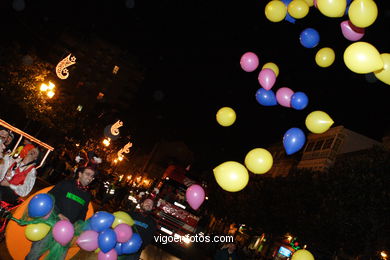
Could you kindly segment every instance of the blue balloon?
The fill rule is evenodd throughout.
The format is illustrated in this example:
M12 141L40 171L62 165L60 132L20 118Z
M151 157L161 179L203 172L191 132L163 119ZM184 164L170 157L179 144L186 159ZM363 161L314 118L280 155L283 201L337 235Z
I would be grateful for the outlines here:
M315 29L311 28L306 28L308 29L303 30L300 35L300 42L304 47L309 48L313 48L317 46L320 40L320 38L319 34Z
M44 193L40 193L40 194L35 195L30 201L28 205L28 215L33 218L43 217L49 214L53 207L53 200L49 194Z
M140 248L142 244L142 240L139 234L134 232L130 240L126 242L122 243L122 254L132 254L138 251Z
M106 229L110 227L111 227L112 224L115 218L113 215L107 212L103 211L97 211L89 220L89 222L92 229L93 230L97 232L101 232Z
M296 19L294 18L287 12L285 19L287 21L291 23L295 24ZM286 9L287 8L289 4L292 0L282 0L282 2L286 5Z
M273 106L277 105L277 103L276 96L272 90L267 90L263 88L260 88L256 93L256 99L258 103L264 106Z
M116 234L113 229L109 228L106 229L99 233L98 239L98 243L100 250L104 253L106 253L112 249L116 246L117 240Z
M290 155L297 152L298 151L304 146L306 139L304 132L301 129L297 128L290 128L284 135L283 139L283 143L285 150L288 155Z
M115 246L115 248L114 248L117 253L117 255L122 255L122 243L118 242L117 242Z
M297 110L302 110L307 107L308 103L308 98L306 94L302 92L296 92L292 95L291 100L291 107L292 107Z

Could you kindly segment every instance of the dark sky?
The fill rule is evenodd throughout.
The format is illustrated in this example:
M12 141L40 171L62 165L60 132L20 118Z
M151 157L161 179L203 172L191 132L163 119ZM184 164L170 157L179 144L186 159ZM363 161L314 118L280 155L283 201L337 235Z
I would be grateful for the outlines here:
M315 110L325 111L332 117L336 125L343 125L352 130L379 140L390 123L389 116L390 86L378 81L369 84L365 75L353 73L343 64L343 52L351 42L343 38L339 24L348 17L338 18L325 17L316 9L310 8L309 15L293 24L288 22L272 23L265 18L264 7L268 1L251 0L232 3L221 1L192 0L188 1L176 0L151 1L135 0L134 8L127 8L124 1L65 1L60 7L56 1L27 1L24 10L17 12L12 7L12 0L1 5L2 23L9 33L15 25L25 22L27 17L48 31L65 27L69 30L92 32L110 41L136 53L147 70L146 77L138 96L140 114L149 116L143 124L146 128L138 137L153 140L161 138L183 140L204 159L216 165L222 161L231 160L243 161L246 152L255 147L264 147L282 139L284 133L291 127L300 127L307 133L304 123L307 114ZM263 107L256 102L255 93L260 86L257 79L261 67L250 73L244 72L239 65L241 55L249 50L259 55L260 67L267 62L275 62L281 71L272 90L287 86L294 91L304 91L309 97L309 105L303 112L279 106ZM389 5L386 1L376 1L379 9L379 14L375 24L367 28L364 40L374 45L380 53L390 52L390 43L386 36L390 24ZM214 118L217 111L222 106L229 106L236 110L238 118L233 126L226 128L219 126ZM336 53L336 62L329 68L319 68L314 61L315 54L321 47L332 47ZM299 42L300 31L309 27L315 28L320 34L321 39L319 45L312 49L304 48Z

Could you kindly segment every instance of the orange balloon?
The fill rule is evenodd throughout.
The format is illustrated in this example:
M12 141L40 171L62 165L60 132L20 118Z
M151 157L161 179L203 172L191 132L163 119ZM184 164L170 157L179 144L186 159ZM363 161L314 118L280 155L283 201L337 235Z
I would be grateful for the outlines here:
M6 245L10 255L11 255L12 259L18 260L21 259L25 259L25 257L29 252L32 242L26 238L25 233L26 226L19 226L16 222L11 220L8 224L6 230ZM34 196L40 193L46 193L51 190L55 186L49 186L35 193L26 199L16 210L13 214L13 217L20 219L27 208L30 201ZM77 245L76 246L69 248L66 258L66 260L71 259L80 249ZM93 208L91 203L89 203L86 218L87 219L93 216L94 212ZM39 259L43 260L44 256Z

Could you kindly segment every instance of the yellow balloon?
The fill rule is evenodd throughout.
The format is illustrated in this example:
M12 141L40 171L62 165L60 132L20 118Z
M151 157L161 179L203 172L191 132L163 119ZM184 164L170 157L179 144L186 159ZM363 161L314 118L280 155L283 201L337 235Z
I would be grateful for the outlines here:
M333 63L335 59L335 53L332 48L324 47L326 48L322 48L316 53L315 60L318 66L323 67L328 67L333 64Z
M384 65L383 61L379 52L374 46L369 43L365 42L356 42L349 45L346 49L344 53L344 62L348 68L352 71L356 73L362 74L366 74L372 72L383 69Z
M122 223L123 223L127 224L131 226L134 225L134 221L129 214L123 211L117 211L113 213L113 214L115 218L112 225L112 228L114 228L118 225Z
M378 13L378 9L376 3L372 0L354 0L350 5L348 11L349 20L350 20L352 24L356 26L361 28L365 28L373 24L375 21L377 17Z
M317 0L317 7L322 14L329 17L340 17L344 16L347 5L346 0Z
M285 4L281 1L276 0L272 0L267 4L265 8L265 12L266 18L272 22L279 22L283 20L286 16L287 12L287 8Z
M314 4L314 0L305 0L305 1L309 7L313 6Z
M230 192L236 192L241 190L247 186L249 179L249 175L247 169L241 164L237 162L233 161L228 161L223 163L218 166L213 170L215 178L219 186L223 189Z
M325 132L332 126L334 122L330 116L326 113L322 111L312 111L306 118L305 124L306 124L307 129L313 133L320 134Z
M268 68L272 70L273 70L274 74L275 72L276 78L279 74L279 70L278 66L275 63L269 62L265 64L264 65L262 68L263 69Z
M273 164L273 158L270 152L265 149L261 148L256 148L248 152L248 153L245 158L245 166L252 172L256 174L263 174L269 171L271 168Z
M219 124L225 127L230 126L235 122L236 118L236 114L234 110L232 108L228 107L224 107L220 109L219 109L216 115L216 119Z
M305 1L303 0L292 0L288 5L288 13L294 18L299 19L303 18L307 15L309 11L309 7Z
M380 55L384 64L384 65L383 69L376 71L374 71L374 74L378 79L387 84L390 85L390 53L383 53Z
M30 240L31 241L38 241L44 238L48 233L51 229L52 228L48 225L43 223L39 223L35 224L30 224L26 226L25 233L26 238Z
M313 260L315 259L313 255L307 250L303 249L299 249L301 250L297 250L293 255L291 259L292 260Z

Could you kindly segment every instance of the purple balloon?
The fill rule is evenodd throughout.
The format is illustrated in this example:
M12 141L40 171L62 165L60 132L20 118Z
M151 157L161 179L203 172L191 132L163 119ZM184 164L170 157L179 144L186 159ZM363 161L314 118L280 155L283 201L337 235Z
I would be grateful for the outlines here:
M268 68L265 68L261 70L258 77L258 80L260 84L264 89L269 90L274 86L276 80L276 76L273 70Z
M98 260L116 260L118 256L118 255L115 249L112 249L106 253L104 253L101 251L99 251L98 256Z
M59 220L54 226L52 230L53 238L59 243L64 246L68 244L71 240L73 238L74 232L74 228L72 224L72 223L67 220Z
M195 210L196 210L200 207L203 202L205 198L205 194L204 190L201 186L197 184L192 184L186 191L186 199L189 205Z
M245 52L247 53L243 54L240 60L240 64L242 69L247 72L251 72L257 69L257 68L259 64L259 60L256 54L252 52Z
M283 88L278 89L276 93L276 98L278 103L282 106L287 107L291 107L291 98L294 93L291 89L286 87L281 87Z
M98 232L97 232L93 230L88 230L81 233L76 242L78 246L84 250L88 251L92 251L96 250L99 246L98 245Z
M114 231L117 237L117 242L123 243L131 239L131 237L133 233L132 229L128 224L122 223L120 224L118 224L114 229Z
M343 36L347 39L351 41L357 41L361 39L364 35L365 33L365 29L363 28L357 27L354 25L348 20L341 22L340 25L342 32Z

